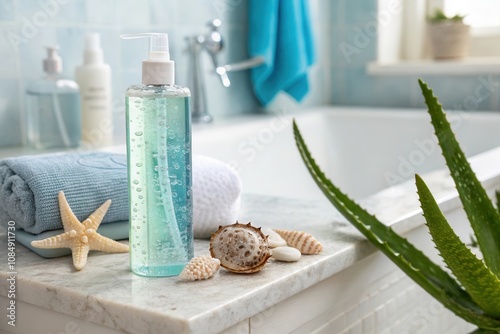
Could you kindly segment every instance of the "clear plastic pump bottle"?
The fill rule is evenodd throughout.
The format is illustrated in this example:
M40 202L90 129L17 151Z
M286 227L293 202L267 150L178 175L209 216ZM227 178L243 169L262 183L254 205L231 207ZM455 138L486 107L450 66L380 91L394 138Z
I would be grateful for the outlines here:
M26 91L26 113L25 117L26 139L26 143L30 146L37 149L62 148L76 147L80 144L81 132L80 95L78 84L61 76L62 68L62 61L57 52L57 47L47 47L47 57L43 62L43 66L46 76L39 80L29 84Z
M174 85L174 62L170 60L167 34L149 33L121 36L126 39L150 37L150 49L148 59L142 62L142 85L130 86L126 93L126 119L130 220L130 262L132 271L142 276L171 276L178 275L193 256L191 180L191 125L189 101L190 91L186 88Z

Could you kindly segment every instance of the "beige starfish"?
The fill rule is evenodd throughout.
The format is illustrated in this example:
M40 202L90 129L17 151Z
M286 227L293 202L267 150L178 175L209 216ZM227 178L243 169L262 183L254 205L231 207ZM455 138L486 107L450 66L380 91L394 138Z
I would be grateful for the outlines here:
M96 232L97 229L111 204L111 200L108 200L103 204L82 223L76 217L70 207L66 199L63 191L60 191L58 195L60 212L65 232L56 236L50 237L42 240L32 241L31 246L44 249L65 248L70 248L72 252L74 266L76 270L81 270L85 265L87 261L88 251L93 250L108 252L128 252L130 247L103 236Z

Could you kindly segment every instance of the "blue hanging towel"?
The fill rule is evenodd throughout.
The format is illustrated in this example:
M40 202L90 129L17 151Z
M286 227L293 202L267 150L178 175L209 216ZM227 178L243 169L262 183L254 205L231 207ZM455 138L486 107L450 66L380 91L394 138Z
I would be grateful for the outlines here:
M255 94L262 104L267 105L280 91L284 91L300 102L308 92L309 88L307 74L308 68L315 62L312 34L307 0L249 0L248 10L249 14L249 53L251 57L264 56L264 64L252 70L251 77Z

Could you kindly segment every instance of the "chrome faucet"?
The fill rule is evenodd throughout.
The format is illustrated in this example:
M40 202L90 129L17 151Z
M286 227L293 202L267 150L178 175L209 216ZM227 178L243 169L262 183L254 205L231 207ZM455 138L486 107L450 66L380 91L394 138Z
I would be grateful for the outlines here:
M205 35L200 35L188 37L186 39L188 43L188 49L190 56L188 87L190 88L192 96L191 100L192 122L210 122L213 118L208 114L207 107L206 90L204 80L204 75L200 57L201 53L204 49L208 52L212 59L215 68L218 68L218 63L217 54L223 49L223 42L222 37L218 30L222 23L218 18L208 23L208 26L212 29ZM220 76L224 87L230 87L230 82L226 73Z
M221 19L215 19L207 24L210 30L207 34L185 37L188 44L188 51L190 56L188 80L188 87L190 88L192 97L191 102L192 122L211 122L212 118L207 109L207 101L204 77L204 73L200 57L203 50L206 50L211 58L214 66L214 71L220 78L221 82L224 87L230 87L231 83L227 73L231 71L237 71L247 69L259 65L263 62L263 58L259 57L243 61L239 63L220 66L218 60L218 55L224 46L223 38L219 31L221 24Z

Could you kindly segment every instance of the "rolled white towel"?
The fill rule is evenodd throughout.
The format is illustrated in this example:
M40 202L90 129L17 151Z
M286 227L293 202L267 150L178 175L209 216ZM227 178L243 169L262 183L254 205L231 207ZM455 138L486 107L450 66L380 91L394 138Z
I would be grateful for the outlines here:
M207 239L211 237L211 233L215 232L219 225L225 225L234 223L236 221L241 200L241 181L239 175L231 166L216 159L210 157L198 155L193 155L192 182L193 214L193 220L194 238L201 239Z

